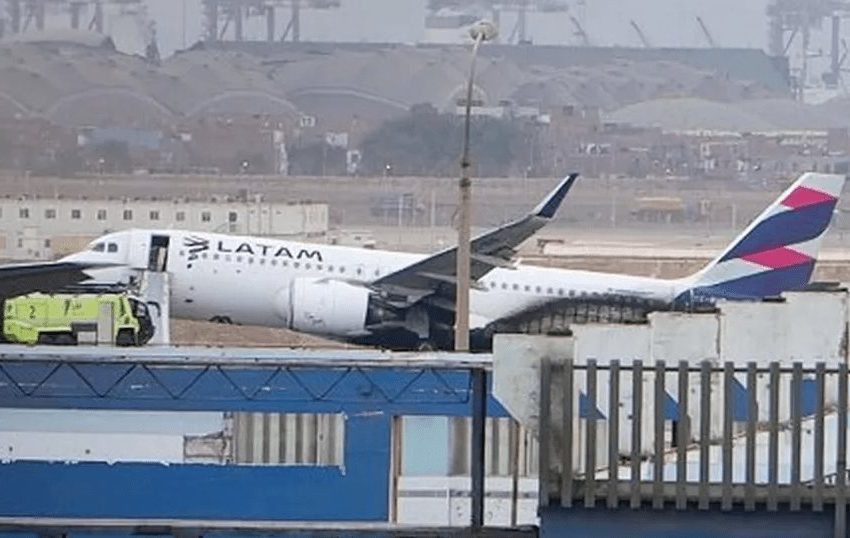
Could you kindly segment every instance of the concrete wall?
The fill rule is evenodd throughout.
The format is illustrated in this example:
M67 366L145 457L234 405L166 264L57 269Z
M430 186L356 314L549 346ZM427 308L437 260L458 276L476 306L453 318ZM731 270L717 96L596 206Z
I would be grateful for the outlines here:
M787 294L784 301L759 303L722 302L717 313L696 314L661 312L650 314L648 324L633 326L601 324L572 326L573 338L557 338L499 334L494 341L494 394L522 424L537 432L540 357L549 358L555 366L570 360L582 365L592 358L604 366L617 359L624 365L640 359L650 369L660 360L670 367L684 361L694 366L705 360L718 364L729 360L744 367L750 360L763 367L773 360L788 366L797 361L811 367L818 362L837 364L847 359L848 292L800 292ZM631 450L632 374L625 371L620 377L619 400L619 450L624 454ZM605 461L608 429L610 374L604 369L597 372L596 408L603 418L597 421L598 448L597 461ZM651 453L654 441L655 379L651 373L644 375L642 386L642 453ZM722 435L722 374L711 374L711 395L710 436L715 439ZM759 420L767 420L769 386L766 373L758 375L756 387L747 387L745 374L735 374L741 391L756 390ZM696 440L699 430L699 376L693 372L688 379L688 410L691 439ZM561 401L559 378L553 379L552 438L556 448L560 441ZM677 374L668 372L665 376L665 390L669 399L664 412L675 414L679 399ZM790 419L790 375L781 377L780 422ZM585 397L587 382L584 370L576 370L574 378L575 396L574 409L579 409L579 399ZM835 403L835 381L829 380L826 387L826 406ZM585 435L586 420L579 420L574 427L577 442ZM672 420L666 420L667 447L671 438ZM744 402L737 397L733 407L741 409ZM584 414L593 412L585 405Z

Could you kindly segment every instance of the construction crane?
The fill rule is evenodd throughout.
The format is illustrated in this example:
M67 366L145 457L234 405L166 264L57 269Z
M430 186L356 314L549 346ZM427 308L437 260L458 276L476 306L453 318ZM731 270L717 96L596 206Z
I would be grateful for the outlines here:
M103 34L105 15L104 9L111 10L111 14L117 17L131 17L140 25L147 25L147 12L144 6L143 0L5 0L6 8L6 21L4 32L11 34L17 34L33 30L44 30L47 25L48 8L51 15L56 13L69 16L71 29L78 29L82 27L82 18L84 14L92 14L86 27L90 30ZM150 35L150 32L143 32L144 35Z
M591 46L589 38L581 23L572 15L569 17L575 29L574 35L580 38L581 42L583 46Z
M341 4L341 0L203 0L204 14L206 22L205 27L206 41L222 41L226 39L228 31L232 25L233 30L232 35L234 41L245 41L245 34L244 29L247 19L254 17L265 17L266 23L266 40L270 42L289 40L293 42L299 42L301 38L301 15L303 10L325 10L339 8ZM278 39L277 32L276 14L279 9L287 9L291 15L284 30Z
M548 13L569 12L569 2L565 0L428 0L428 10L432 15L444 9L450 9L479 16L486 12L491 16L494 23L498 26L504 13L515 13L516 21L510 32L499 32L507 37L504 41L508 43L529 43L528 22L528 14L532 12Z
M703 20L700 16L696 16L696 20L702 32L708 43L711 48L717 48L717 45L710 32L707 26Z
M637 23L633 20L631 20L630 23L631 26L635 31L638 37L642 44L646 48L651 48L651 44Z

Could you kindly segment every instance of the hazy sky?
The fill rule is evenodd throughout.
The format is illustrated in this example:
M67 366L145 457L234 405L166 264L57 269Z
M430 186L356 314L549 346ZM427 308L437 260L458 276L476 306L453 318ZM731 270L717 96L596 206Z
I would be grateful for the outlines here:
M697 14L703 18L720 45L740 47L764 47L767 41L766 0L571 0L571 14L582 21L592 41L600 45L640 45L628 21L635 19L654 46L705 46L705 40L695 21ZM419 42L424 39L425 0L343 0L340 10L322 11L305 11L302 16L302 37L306 40ZM147 0L152 17L156 17L161 47L165 53L183 46L184 26L186 42L190 44L198 40L202 33L201 0ZM529 14L530 37L537 43L561 43L576 42L568 14ZM264 23L258 19L245 30L260 37L265 30ZM502 17L503 34L509 34L515 20L513 15L507 14ZM277 18L282 29L288 15L282 12Z

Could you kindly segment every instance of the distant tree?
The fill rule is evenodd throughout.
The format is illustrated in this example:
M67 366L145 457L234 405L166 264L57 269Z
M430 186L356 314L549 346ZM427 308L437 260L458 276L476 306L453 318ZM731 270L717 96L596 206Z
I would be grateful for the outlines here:
M46 173L64 177L72 176L84 169L84 159L78 147L64 149L57 152L52 168L48 169Z
M110 140L102 143L94 147L95 167L96 171L109 173L120 172L128 172L132 171L132 160L127 142L115 141Z
M389 164L393 175L419 175L452 176L459 174L464 128L464 117L451 114L439 114L431 107L417 107L406 117L386 122L366 138L361 145L362 156L361 172L365 174L378 175L385 173ZM513 122L496 118L478 116L472 119L471 126L470 147L472 171L476 176L505 176L515 172L518 147L524 146L522 128Z
M340 176L346 174L346 149L329 145L322 141L302 145L294 145L287 148L291 175L317 175Z

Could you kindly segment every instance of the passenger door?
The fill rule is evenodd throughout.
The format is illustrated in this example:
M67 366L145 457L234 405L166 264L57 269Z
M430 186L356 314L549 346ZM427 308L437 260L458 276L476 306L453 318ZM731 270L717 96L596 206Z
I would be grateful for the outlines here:
M148 263L147 270L154 272L163 272L167 271L168 263L168 254L170 238L168 235L164 235L152 234L148 254Z

